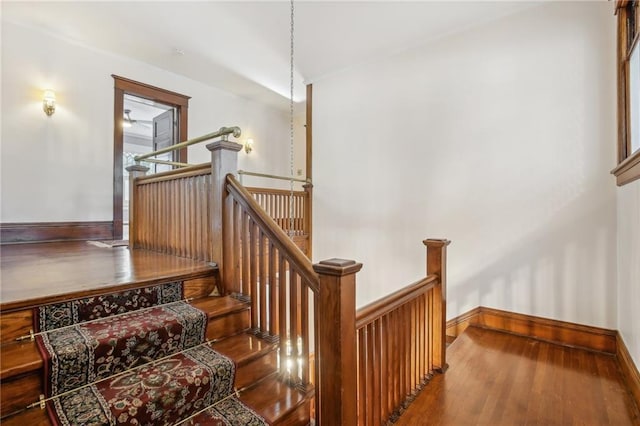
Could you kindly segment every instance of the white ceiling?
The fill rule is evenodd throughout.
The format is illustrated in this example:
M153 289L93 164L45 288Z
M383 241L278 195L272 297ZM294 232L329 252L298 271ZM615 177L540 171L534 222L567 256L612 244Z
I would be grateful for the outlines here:
M48 2L6 1L2 0L2 19L40 29L66 39L136 59L248 98L283 108L288 108L290 66L289 61L290 4L286 1L182 2ZM295 6L295 101L304 101L304 85L358 64L378 59L412 47L418 46L448 34L466 29L530 7L534 4L526 1L424 1L412 2L390 1L361 1L343 2L321 1L296 1Z

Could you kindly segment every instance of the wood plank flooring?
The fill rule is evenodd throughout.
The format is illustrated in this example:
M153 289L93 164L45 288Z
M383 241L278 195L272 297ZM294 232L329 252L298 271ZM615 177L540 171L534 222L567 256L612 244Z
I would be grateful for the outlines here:
M0 312L52 301L58 296L87 292L104 292L105 288L113 289L133 283L150 283L170 277L185 279L196 278L211 274L212 267L208 263L140 249L130 250L126 247L105 248L92 245L86 242L66 242L62 243L47 243L4 245L0 248Z
M447 351L449 370L443 375L436 375L397 422L396 426L421 425L640 425L640 414L623 382L616 359L610 355L569 348L528 338L471 326L454 341Z

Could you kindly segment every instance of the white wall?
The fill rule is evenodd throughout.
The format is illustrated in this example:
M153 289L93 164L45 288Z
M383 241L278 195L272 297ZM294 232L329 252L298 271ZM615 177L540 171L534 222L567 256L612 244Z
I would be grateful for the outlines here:
M240 168L267 173L289 174L289 124L288 113L235 96L226 92L140 62L71 43L3 20L2 27L2 129L1 134L2 222L75 221L112 220L113 110L113 74L139 81L191 96L189 112L189 136L194 137L216 130L222 126L239 125L243 131L242 140L251 136L256 140L255 151L250 155L240 152ZM58 108L53 117L46 117L41 108L42 89L52 88L57 92ZM189 163L210 161L210 155L203 144L189 148Z
M358 276L357 300L360 306L424 276L424 237L450 238L448 313L449 319L480 305L602 327L616 328L616 237L615 184L609 172L615 164L615 20L610 3L546 3L510 17L406 51L384 61L366 64L314 83L314 260L332 257L352 258L365 264Z
M619 188L617 192L618 222L618 327L626 346L629 350L636 366L640 366L640 234L640 181L636 181Z

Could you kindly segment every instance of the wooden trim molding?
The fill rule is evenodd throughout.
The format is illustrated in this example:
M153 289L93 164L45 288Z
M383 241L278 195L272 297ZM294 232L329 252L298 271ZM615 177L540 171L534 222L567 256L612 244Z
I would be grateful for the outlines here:
M640 179L640 151L638 151L631 156L627 158L610 172L616 176L617 185L620 186L638 179Z
M113 229L113 223L110 221L102 221L100 222L46 222L24 223L4 223L0 224L0 244L28 243L59 241L94 240L101 240L112 239Z
M615 355L618 361L622 375L637 406L640 407L640 373L629 352L619 331L583 325L504 311L483 307L477 307L446 322L447 337L453 339L463 333L466 328L471 325L530 337L566 346L576 347Z
M640 151L632 152L632 141L631 126L632 118L631 103L632 91L630 76L630 58L633 51L638 48L637 44L640 37L640 13L636 3L625 0L616 0L617 26L617 45L616 49L617 59L617 121L618 133L617 137L618 157L618 165L611 173L615 175L617 185L621 186L640 178Z
M624 378L632 396L637 406L640 407L640 373L631 356L620 333L618 331L616 334L617 347L616 354Z
M456 337L460 334L470 325L521 335L551 342L566 346L576 347L615 355L617 346L616 339L617 331L596 327L583 325L505 311L484 307L478 307L451 320L447 321L447 335Z
M114 81L114 149L113 198L113 239L121 239L123 234L123 162L122 158L124 133L121 126L124 107L124 95L128 94L176 107L178 116L178 141L186 141L188 137L188 104L191 97L112 74ZM187 147L177 151L175 161L187 163Z
M446 326L446 336L454 339L463 333L469 325L477 325L477 321L479 314L480 316L481 307L477 307L452 319L447 321Z

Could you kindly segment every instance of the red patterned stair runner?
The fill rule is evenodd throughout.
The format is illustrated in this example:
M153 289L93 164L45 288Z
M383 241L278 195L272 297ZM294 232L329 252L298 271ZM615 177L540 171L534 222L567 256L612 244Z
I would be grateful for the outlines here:
M46 395L53 396L113 375L145 363L168 356L197 345L204 341L208 317L205 313L183 302L177 302L167 305L154 307L47 332L37 336L37 344L45 361Z
M265 420L235 397L231 396L219 402L202 412L180 424L186 426L216 426L220 425L242 426L260 426L268 424Z
M126 424L149 425L172 425L181 423L187 425L266 425L266 421L233 396L235 369L233 361L204 344L208 319L205 313L182 301L183 293L182 283L177 282L44 306L36 309L36 329L42 333L36 336L38 347L45 361L45 387L47 397L56 397L47 402L47 410L54 425L107 425Z
M231 360L215 351L207 345L200 345L165 359L140 367L121 375L78 389L53 400L48 406L51 417L56 425L104 425L127 424L150 425L173 425L232 394L235 374L235 367ZM237 411L242 415L246 408L241 403Z

